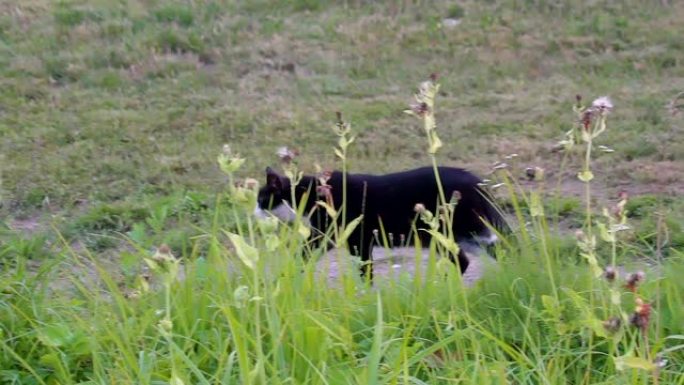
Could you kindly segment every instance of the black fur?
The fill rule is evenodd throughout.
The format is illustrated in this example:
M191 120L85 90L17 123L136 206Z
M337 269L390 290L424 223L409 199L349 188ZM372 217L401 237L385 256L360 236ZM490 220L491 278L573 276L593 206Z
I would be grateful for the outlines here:
M393 233L395 241L403 234L411 244L418 235L423 245L429 244L429 234L424 231L413 232L413 226L418 229L427 227L417 216L414 210L416 204L421 203L434 214L439 198L439 194L433 168L425 167L407 171L383 175L347 174L347 193L346 224L363 214L365 218L348 239L349 250L354 254L360 256L363 261L370 261L374 241L373 230L382 228L386 234ZM500 230L505 228L505 220L491 203L491 196L477 185L482 181L470 172L459 168L439 167L439 174L447 201L455 190L461 194L454 213L453 232L458 241L474 241L476 236L487 238L491 233L483 220ZM284 201L291 206L292 193L290 180L267 168L267 184L259 191L258 204L262 211L277 207ZM293 191L297 204L305 204L305 213L309 213L319 199L316 193L319 182L315 176L305 176ZM342 202L343 186L342 172L333 172L328 181L335 206L338 210ZM322 208L317 208L309 219L313 228L325 232L330 219ZM469 262L462 250L456 258L461 272L465 271Z

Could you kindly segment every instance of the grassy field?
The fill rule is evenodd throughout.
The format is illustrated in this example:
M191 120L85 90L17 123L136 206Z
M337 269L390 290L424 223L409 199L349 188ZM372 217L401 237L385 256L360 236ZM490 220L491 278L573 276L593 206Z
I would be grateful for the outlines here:
M28 384L339 383L684 384L682 275L684 265L684 97L684 4L676 1L553 1L517 0L444 2L422 1L105 1L0 0L0 343L0 383ZM265 166L280 164L275 151L282 145L299 150L298 166L305 171L343 166L334 153L336 112L341 111L356 138L345 160L350 172L388 172L431 163L420 122L404 113L418 85L432 73L438 73L437 130L444 145L436 155L440 164L466 167L486 177L507 182L497 193L516 230L500 261L505 266L466 291L451 268L441 263L436 249L424 275L366 286L353 274L343 274L338 284L327 287L313 272L318 251L308 249L295 228L253 223L249 216L251 191L233 190L231 181L262 177ZM598 96L609 95L614 103L606 131L593 142L591 196L576 175L583 167L584 143L568 151L551 150L578 121L573 106L578 94L586 105ZM615 206L620 190L629 193L626 218L631 228L612 241L595 224L606 223L600 208ZM635 291L593 274L612 264L650 266L646 280ZM226 143L246 161L232 176L221 172L216 161ZM654 306L647 326L627 326L644 307L636 305L637 297ZM525 180L527 167L545 168L546 184ZM184 262L182 268L155 250L163 243ZM579 229L600 239L595 247L574 234ZM493 175L492 165L503 160L510 167ZM621 319L616 330L601 323ZM176 281L177 267L186 278Z

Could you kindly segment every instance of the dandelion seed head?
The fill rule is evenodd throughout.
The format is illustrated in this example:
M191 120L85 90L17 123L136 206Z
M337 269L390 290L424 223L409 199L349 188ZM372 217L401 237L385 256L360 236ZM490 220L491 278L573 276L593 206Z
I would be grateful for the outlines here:
M596 99L592 102L592 107L602 112L606 112L606 113L611 111L613 107L613 104L609 97L605 96L603 96Z
M298 154L296 150L292 150L286 146L282 146L277 149L276 154L282 162L286 163L290 163Z

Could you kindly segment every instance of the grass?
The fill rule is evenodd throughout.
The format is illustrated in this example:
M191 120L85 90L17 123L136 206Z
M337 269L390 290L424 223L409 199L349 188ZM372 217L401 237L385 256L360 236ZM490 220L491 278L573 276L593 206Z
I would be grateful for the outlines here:
M684 87L682 4L654 5L633 0L594 3L517 1L441 3L415 2L210 1L130 2L31 0L0 5L0 204L0 277L0 383L547 383L682 383L682 275L684 150L680 141L682 114L666 107ZM486 276L473 288L464 291L456 274L436 259L415 279L379 282L370 290L350 271L332 286L313 273L318 254L304 246L296 228L266 228L249 220L247 204L230 187L231 181L262 174L264 166L278 162L274 152L281 144L299 149L302 169L341 167L331 150L337 139L330 131L337 111L342 111L357 140L347 149L345 166L351 171L391 171L429 163L421 127L403 113L416 84L432 72L439 72L441 88L437 104L438 133L444 145L435 155L439 164L464 165L489 178L493 162L506 160L509 186L520 185L514 194L498 190L506 211L531 226L504 250L499 270ZM655 266L636 293L594 276L574 232L586 228L585 209L590 202L596 221L604 221L599 208L613 205L618 191L628 190L627 216L633 230L621 233L618 243L599 241L594 250L597 265L648 263ZM616 103L607 131L596 140L591 166L595 177L589 199L576 177L585 155L579 145L565 157L548 149L574 125L574 95L610 95ZM216 157L225 142L247 160L229 179L216 166ZM637 296L654 305L647 330L627 326ZM547 184L524 181L525 169L537 165L546 169ZM181 266L152 251L164 242L183 261ZM598 325L616 315L625 321L615 334ZM223 230L236 234L246 243L241 253ZM444 17L462 20L455 28L442 25ZM654 370L658 352L668 363ZM541 194L541 206L530 198L535 191ZM613 153L597 151L599 144L613 148ZM545 220L531 214L542 208Z
M139 383L143 384L226 383L313 383L317 384L382 383L550 383L679 384L684 366L682 351L682 292L683 254L659 262L657 271L631 288L623 288L624 275L614 281L594 274L586 264L568 263L561 246L544 231L545 220L526 209L515 211L535 223L527 234L545 242L510 239L496 270L485 274L475 287L464 289L457 269L433 251L426 269L412 278L406 275L394 280L377 280L372 288L358 278L357 268L343 269L335 282L316 272L317 250L311 251L296 228L273 221L254 222L249 214L256 198L254 189L233 187L210 211L214 223L202 228L192 248L177 259L165 245L152 254L139 242L129 240L134 250L113 270L93 254L78 252L68 247L37 269L28 269L26 256L7 253L0 309L2 324L2 380L7 383ZM653 305L653 313L644 316L635 303L642 299ZM635 328L634 314L646 317L646 323ZM95 271L90 277L82 275L87 266Z

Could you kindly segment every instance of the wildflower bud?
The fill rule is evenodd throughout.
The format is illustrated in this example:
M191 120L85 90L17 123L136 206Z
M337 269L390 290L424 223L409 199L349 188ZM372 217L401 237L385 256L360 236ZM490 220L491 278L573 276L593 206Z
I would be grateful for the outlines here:
M626 281L625 288L633 292L636 292L636 289L639 283L644 279L645 275L643 271L633 273L629 274Z
M421 214L425 213L426 209L424 205L421 203L417 203L414 207L414 211L419 214Z
M319 173L318 174L318 180L321 185L327 185L327 183L331 177L332 173L330 171L326 170L327 171L322 171Z
M620 219L623 217L624 211L624 205L622 204L618 204L613 207L613 211L612 213L615 218L619 220Z
M635 312L636 312L643 315L650 315L650 311L651 309L650 304L645 302L640 298L636 298L635 301L636 306L635 308Z
M410 110L416 115L420 117L423 117L429 110L429 106L424 102L420 102L422 103L412 104L410 106Z
M604 274L605 279L611 283L616 279L617 273L614 267L610 266L609 266L607 267L606 268Z
M589 131L592 122L593 116L593 110L589 109L588 109L582 114L581 121L582 125L585 131Z
M259 183L256 179L252 178L246 178L244 182L245 187L252 190L257 189L259 185Z
M153 255L152 259L158 262L166 262L174 260L174 258L168 245L164 244L163 244L158 247L157 252Z
M640 329L643 330L647 328L649 322L651 310L651 305L647 303L643 302L642 298L638 298L634 301L636 302L635 312L631 315L630 320L631 325Z
M580 105L582 100L582 96L579 94L578 93L575 97L577 104L578 105Z
M582 242L586 241L586 236L582 230L580 229L579 229L575 231L575 236L578 241Z
M618 331L622 323L620 318L618 317L613 317L603 322L603 325L606 330L611 333L614 333Z
M429 77L430 81L435 82L437 81L438 75L437 73L431 73Z
M405 241L405 234L400 234L400 244L403 245L404 245Z
M326 185L321 185L316 187L317 196L321 198L325 198L327 201L327 199L332 197L332 195L331 191L332 187L330 185L324 184Z
M171 251L168 245L164 244L163 244L158 248L159 253L164 254L170 254L171 252Z
M389 243L390 247L394 247L394 242L393 233L389 233L388 236Z
M162 331L167 332L167 333L171 331L173 327L173 325L172 321L168 318L163 318L165 319L160 320L158 324L158 325Z
M627 192L623 190L618 193L618 199L621 200L627 200L629 196L628 192Z
M456 190L455 189L452 193L451 199L451 203L457 203L462 199L462 195L460 191Z
M376 238L379 234L379 230L377 229L373 229L372 233Z

